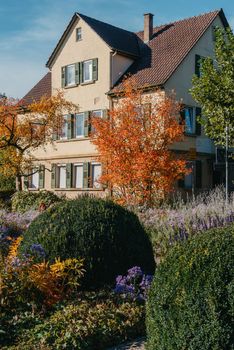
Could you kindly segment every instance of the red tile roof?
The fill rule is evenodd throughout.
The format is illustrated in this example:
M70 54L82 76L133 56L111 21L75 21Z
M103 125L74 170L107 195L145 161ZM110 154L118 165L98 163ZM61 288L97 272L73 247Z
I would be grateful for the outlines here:
M136 53L138 48L141 57L137 58L124 75L130 74L134 78L138 87L147 86L159 86L164 84L170 77L176 69L182 62L197 42L219 14L224 26L229 26L222 9L212 12L163 25L154 28L153 37L148 44L144 44L143 39L143 31L136 33L127 32L129 36L122 35L116 30L117 28L106 24L100 25L101 22L82 15L85 21L89 21L89 25L98 27L100 37L104 36L104 32L110 30L105 36L105 41L112 40L108 44L112 44L120 48L125 51L127 42L131 41L131 51ZM35 85L23 99L27 104L34 100L38 100L44 95L51 96L51 73L49 72ZM121 90L123 86L122 84L123 78L122 76L110 93L115 93ZM70 28L69 25L65 32ZM133 36L136 40L133 42ZM116 35L117 31L120 35ZM126 41L125 45L122 41ZM136 46L136 41L139 43Z
M51 77L51 72L49 72L29 91L22 99L22 101L27 105L35 101L39 101L43 96L50 97L51 95L52 90Z
M160 26L153 29L153 37L148 44L143 44L143 31L136 33L142 42L140 58L135 61L127 71L125 75L130 74L135 80L137 86L159 86L165 84L165 83L181 63L214 20L219 14L223 21L224 25L228 25L222 10L220 10L182 20ZM110 93L114 93L122 89L123 85L122 84L123 78L122 76Z

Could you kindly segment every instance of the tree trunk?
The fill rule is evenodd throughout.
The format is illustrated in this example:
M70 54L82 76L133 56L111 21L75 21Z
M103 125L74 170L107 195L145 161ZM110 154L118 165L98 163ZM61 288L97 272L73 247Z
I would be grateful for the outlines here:
M16 189L17 193L18 191L22 191L22 179L21 175L16 175Z

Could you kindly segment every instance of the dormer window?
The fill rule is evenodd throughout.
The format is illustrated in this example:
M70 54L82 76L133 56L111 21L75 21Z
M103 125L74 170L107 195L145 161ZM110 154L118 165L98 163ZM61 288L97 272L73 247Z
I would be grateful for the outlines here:
M78 41L82 40L82 30L80 27L76 29L76 41Z

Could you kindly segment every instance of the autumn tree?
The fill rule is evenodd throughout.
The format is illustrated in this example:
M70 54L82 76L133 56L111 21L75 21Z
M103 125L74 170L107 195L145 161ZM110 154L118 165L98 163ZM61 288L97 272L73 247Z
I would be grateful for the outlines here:
M187 173L186 165L186 161L182 159L174 152L169 149L174 142L183 140L184 125L180 123L179 118L180 104L176 101L174 96L168 96L162 91L158 91L155 98L145 97L142 90L138 90L134 88L134 81L127 79L124 84L124 91L118 97L118 101L109 113L109 118L105 119L97 118L92 118L93 129L95 130L92 134L92 142L96 145L99 155L98 160L102 163L104 171L99 181L109 185L112 189L113 197L123 204L132 205L141 205L145 204L151 207L157 201L165 197L173 188L175 181Z
M23 101L5 97L0 99L0 174L7 176L16 176L16 189L22 190L22 177L32 175L32 169L35 164L36 159L33 152L40 147L53 142L53 133L61 133L64 120L64 114L72 112L76 106L70 102L66 101L62 93L58 92L57 94L51 97L42 97L39 101L26 105Z

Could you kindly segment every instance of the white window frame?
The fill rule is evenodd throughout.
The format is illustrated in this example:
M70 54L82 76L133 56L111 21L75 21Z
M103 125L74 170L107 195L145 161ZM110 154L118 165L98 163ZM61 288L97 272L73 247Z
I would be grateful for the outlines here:
M185 126L185 134L188 135L195 135L196 133L196 107L188 106L186 105L184 109L184 116L185 120L184 118ZM188 130L186 122L186 110L190 110L188 109L192 110L192 130L190 131Z
M84 124L85 114L81 112L82 113L79 113L75 114L75 138L80 139L80 138L84 138L85 137L84 134ZM78 119L77 117L82 115L83 117L83 134L79 135L77 135L77 119Z
M101 189L101 184L96 181L95 180L94 177L93 165L94 166L100 166L101 171L100 174L99 179L102 173L102 167L101 163L97 162L93 162L91 163L92 171L92 188L95 189ZM95 182L96 182L96 186L95 183Z
M39 189L39 180L40 182L39 176L40 176L39 172L39 168L35 168L33 169L32 170L32 175L30 177L30 188L33 189ZM37 186L33 186L33 177L36 176L37 182Z
M101 109L97 109L99 110L93 110L91 113L93 117L97 117L102 118L103 116L103 110ZM100 111L100 115L96 115L96 113L99 113Z
M77 28L76 29L76 41L81 41L82 39L82 29L83 28L79 27Z
M56 188L62 189L66 189L66 176L67 178L66 173L66 164L58 164L57 166L58 172L57 177L57 181L58 187ZM65 170L65 186L63 187L62 188L60 183L61 175L61 168L64 168Z
M75 163L74 166L74 175L75 173L74 180L74 188L78 189L82 189L83 187L83 171L84 167L83 163ZM82 183L81 187L77 187L77 167L83 168L82 169Z
M68 138L68 119L67 121L68 116L66 114L64 117L64 123L62 127L61 134L60 136L59 134L59 139L62 140L67 140ZM63 137L63 132L65 129L65 133Z
M65 68L65 87L68 87L76 85L75 82L75 64L69 64L71 65L67 65ZM69 67L73 67L74 73L73 81L69 83L68 82L68 71Z
M86 83L93 81L93 60L86 60L88 61L84 61L83 64L83 82ZM90 64L91 70L89 70L90 76L90 78L89 79L85 79L85 65L89 63Z

